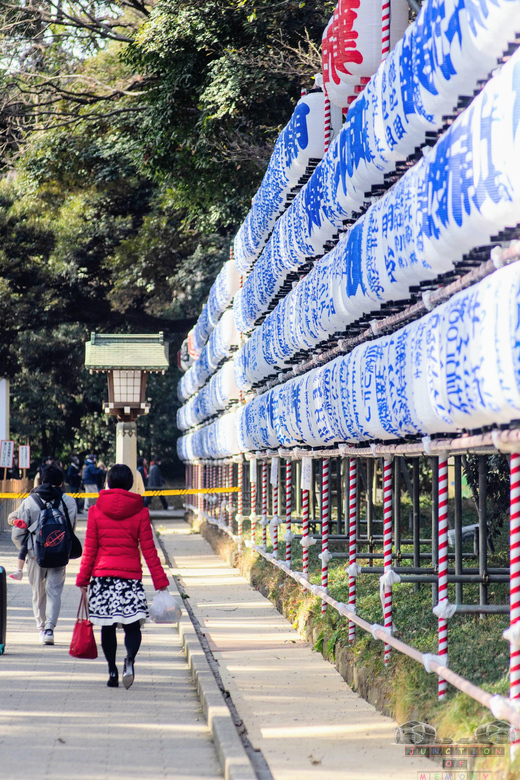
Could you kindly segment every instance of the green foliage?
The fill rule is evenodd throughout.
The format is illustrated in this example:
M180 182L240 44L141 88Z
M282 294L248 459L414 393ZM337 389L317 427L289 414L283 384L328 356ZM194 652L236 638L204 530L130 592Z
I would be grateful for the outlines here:
M506 455L498 453L487 457L486 472L486 479L487 499L486 503L488 527L491 536L495 538L499 535L509 511L509 505L510 499L509 495L510 487L508 459ZM464 474L476 500L478 500L479 488L479 455L468 455L463 460Z
M309 85L314 69L312 46L318 43L333 4L222 0L161 0L152 8L139 2L90 3L87 18L84 6L71 0L67 25L49 2L14 5L0 8L0 38L5 56L0 65L0 80L5 98L0 111L0 145L4 142L4 176L0 181L0 356L3 374L13 378L13 432L20 441L30 438L35 456L49 452L66 458L73 449L97 451L111 461L114 421L105 419L101 404L106 394L104 379L90 376L83 370L83 343L91 332L166 332L173 356L197 316L214 278L229 255L230 242L261 179L278 132L291 115L302 81ZM161 453L165 462L174 460L177 370L173 369L164 377L150 380L151 415L138 423L144 455Z
M139 124L140 150L138 154L142 165L154 175L169 181L177 193L178 203L202 224L209 226L234 224L244 215L248 202L258 185L275 139L281 127L289 118L303 79L307 81L312 73L296 64L292 51L307 33L312 41L319 41L332 4L301 3L291 2L275 5L265 0L249 3L191 0L159 1L122 56L126 63L143 72L152 82L147 95L147 109ZM280 52L285 53L293 67L276 65Z

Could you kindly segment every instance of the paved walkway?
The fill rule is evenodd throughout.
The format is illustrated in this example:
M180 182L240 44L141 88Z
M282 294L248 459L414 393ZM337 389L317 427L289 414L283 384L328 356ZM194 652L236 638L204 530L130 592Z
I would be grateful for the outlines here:
M31 607L30 587L26 578L20 583L8 581L8 629L6 654L0 657L0 777L9 780L156 780L163 777L179 780L212 780L223 776L180 644L177 630L168 626L146 624L142 647L137 659L135 684L128 690L106 688L107 673L104 658L93 661L74 659L67 654L80 593L73 585L79 564L72 562L68 568L61 616L55 634L56 646L40 646ZM0 564L10 571L15 567L16 552L10 541L10 533L0 532ZM121 631L118 655L121 673L124 653ZM147 576L144 584L150 597L153 593L151 579ZM96 630L100 656L99 630Z
M429 761L406 758L402 747L392 745L395 722L383 716L350 689L333 666L312 650L268 600L252 588L237 570L228 566L214 554L209 544L180 519L154 521L161 539L190 598L190 603L211 647L223 681L246 727L253 746L262 751L275 780L417 780L419 770L432 772L439 767Z

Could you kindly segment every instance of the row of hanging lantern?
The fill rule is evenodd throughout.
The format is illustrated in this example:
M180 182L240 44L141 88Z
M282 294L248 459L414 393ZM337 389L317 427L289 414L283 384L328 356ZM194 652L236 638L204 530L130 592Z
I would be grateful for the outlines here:
M518 50L500 72L451 126L436 145L360 218L340 240L286 296L255 330L234 359L238 386L245 390L292 365L295 355L313 350L367 315L375 315L384 304L410 297L410 287L425 283L455 269L468 252L488 243L493 236L517 223L520 212L520 149L519 116L510 115L511 98L520 88L520 54Z
M304 269L309 260L323 255L328 246L363 207L372 188L383 183L386 175L424 144L428 133L439 131L461 96L473 94L479 80L486 79L520 26L519 10L515 3L505 2L490 6L486 23L497 35L488 49L482 44L489 40L488 28L475 38L469 25L475 23L467 9L459 5L455 8L446 3L446 28L429 11L433 3L425 4L415 23L408 27L404 37L381 65L372 79L351 106L341 131L331 144L327 154L307 183L299 192L286 212L277 221L270 239L234 301L236 325L242 333L250 330L278 296L291 289L290 275ZM460 36L451 36L449 23L460 25ZM425 72L432 70L427 80L416 69L420 61ZM433 57L431 51L443 50L443 58ZM424 61L428 51L433 58Z
M196 457L225 457L259 449L304 446L323 447L342 442L354 443L438 434L508 424L520 417L520 363L518 309L520 302L520 263L516 262L495 272L476 285L460 292L425 316L393 333L365 343L318 368L281 384L196 431L187 433L180 439L183 456L189 451Z
M501 270L405 328L359 347L319 369L288 381L256 398L241 394L297 361L388 302L409 298L410 287L452 271L468 252L519 221L518 186L519 57L515 54L432 148L381 199L386 175L412 165L411 155L440 131L461 97L472 96L480 81L485 81L520 28L520 3L507 0L480 3L428 0L407 30L405 2L339 2L323 37L323 89L301 99L290 122L282 133L261 186L234 244L236 267L245 285L227 270L219 281L186 344L191 366L180 383L179 396L188 403L179 411L179 454L188 464L188 484L195 488L232 487L233 467L217 459L236 458L239 489L237 523L239 547L243 540L243 451L250 459L252 545L260 552L278 561L280 510L278 448L377 441L507 424L518 418L520 361L516 316L520 293L520 272L515 265ZM513 452L511 507L511 698L520 698L520 462ZM329 560L329 460L322 460L321 531L321 587L309 585L309 547L315 542L309 531L309 485L301 465L303 578L326 610ZM384 571L380 583L384 626L372 626L372 635L385 639L385 665L389 658L392 629L392 586L399 580L392 568L392 463L384 458ZM447 598L447 457L438 460L439 500L438 658L442 668L447 658L447 622L454 612ZM349 618L349 639L355 637L356 581L359 571L356 546L357 458L352 456L349 467L349 604L335 607ZM234 535L230 497L198 497L197 512ZM285 490L285 571L291 572L293 530L291 461L287 456ZM261 514L257 516L257 451L264 451L259 491ZM340 132L330 101L340 108L350 107ZM269 481L272 489L272 516L267 514ZM255 545L258 525L262 528L262 545ZM439 697L445 696L446 682L439 680ZM253 331L245 346L238 334ZM273 553L266 553L269 527ZM404 32L392 51L389 46Z

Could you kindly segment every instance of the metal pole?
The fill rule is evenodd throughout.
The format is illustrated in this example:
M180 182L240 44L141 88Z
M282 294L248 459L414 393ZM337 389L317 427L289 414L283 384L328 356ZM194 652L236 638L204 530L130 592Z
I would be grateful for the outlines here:
M335 458L336 468L336 495L337 515L336 530L337 534L341 534L343 530L342 501L342 483L344 463L344 459L340 458Z
M374 552L373 543L373 489L374 467L374 460L370 458L366 462L367 483L366 486L366 514L367 536L369 548L369 552Z
M413 513L413 548L414 558L413 560L414 566L420 566L420 499L419 476L419 458L413 458L413 495L412 499ZM419 583L414 586L415 593L419 591Z
M454 462L455 499L454 514L455 558L455 570L456 574L462 574L462 482L462 467L460 455L454 455ZM463 587L462 583L457 583L455 587L456 603L463 603Z
M479 476L479 567L480 573L484 578L487 573L487 470L487 456L479 456L478 460ZM480 604L488 604L488 591L487 584L481 583L479 588Z
M400 559L401 547L401 471L400 456L396 456L394 460L394 538L396 555L398 560Z

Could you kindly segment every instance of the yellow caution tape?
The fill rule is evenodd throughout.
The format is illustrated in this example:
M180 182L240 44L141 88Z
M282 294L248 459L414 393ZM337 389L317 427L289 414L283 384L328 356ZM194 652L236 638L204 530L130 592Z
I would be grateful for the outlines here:
M239 487L224 487L220 488L184 489L161 490L153 491L145 491L144 496L157 497L162 496L210 494L221 493L219 494L235 493L239 491ZM0 499L22 499L28 497L31 493L0 493ZM65 493L74 498L95 498L99 497L99 493Z

